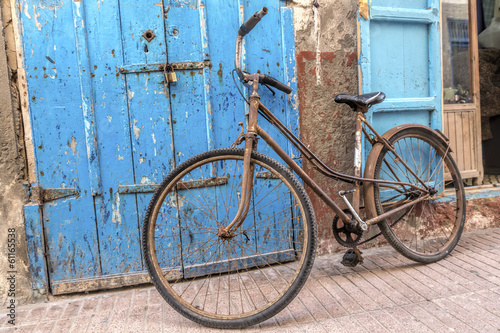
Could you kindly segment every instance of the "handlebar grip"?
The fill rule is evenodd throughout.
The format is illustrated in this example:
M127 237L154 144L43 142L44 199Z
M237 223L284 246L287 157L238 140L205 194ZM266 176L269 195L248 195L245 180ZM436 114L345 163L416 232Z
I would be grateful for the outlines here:
M268 9L264 6L261 10L256 12L239 27L238 33L239 35L244 36L250 32L256 25L261 19L262 17L268 13Z
M267 84L287 94L289 94L293 91L292 88L281 82L275 79L274 78L264 74L259 75L259 82L265 84Z

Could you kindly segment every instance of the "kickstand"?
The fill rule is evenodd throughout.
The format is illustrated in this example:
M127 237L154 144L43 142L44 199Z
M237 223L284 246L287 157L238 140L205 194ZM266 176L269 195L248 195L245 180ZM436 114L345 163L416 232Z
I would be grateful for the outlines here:
M362 252L356 247L352 248L354 249L348 249L344 255L341 264L348 267L354 267L361 263L362 265L363 261L363 258L361 254Z

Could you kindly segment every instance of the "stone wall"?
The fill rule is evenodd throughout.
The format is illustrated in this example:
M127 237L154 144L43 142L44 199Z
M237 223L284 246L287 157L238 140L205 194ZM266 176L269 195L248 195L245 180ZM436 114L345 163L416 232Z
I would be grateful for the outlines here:
M26 178L25 171L24 145L22 121L19 105L17 89L15 82L17 72L11 70L7 61L6 37L10 46L15 45L11 28L10 9L3 5L9 5L2 2L2 7L0 11L0 19L3 29L0 35L0 93L0 133L0 262L0 303L5 304L7 294L10 299L14 299L20 304L33 301L31 290L31 282L28 267L26 240L22 208L24 203L27 199L27 191L23 184ZM7 257L8 251L14 247L8 247L8 234L15 234L15 257ZM12 296L12 280L8 283L7 278L15 275L15 297ZM14 262L7 259L15 259L14 266L9 266ZM9 54L15 57L15 52Z
M314 6L313 1L301 0L294 3L297 65L301 138L317 156L334 169L346 173L353 173L355 114L348 106L336 104L333 100L336 95L341 93L358 94L357 42L357 0L318 1L319 7ZM341 249L333 239L331 228L334 213L311 190L307 189L316 212L320 242L320 253L335 251ZM305 169L328 195L335 198L340 189L345 189L344 184L333 181L313 170L308 163L304 163ZM337 197L336 203L342 207L344 206Z

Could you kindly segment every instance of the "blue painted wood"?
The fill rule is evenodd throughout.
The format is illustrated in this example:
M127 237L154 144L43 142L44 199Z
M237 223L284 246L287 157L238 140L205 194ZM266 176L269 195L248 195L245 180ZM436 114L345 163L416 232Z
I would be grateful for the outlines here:
M88 45L87 38L84 9L81 2L73 1L72 5L75 29L76 46L80 84L80 88L82 99L81 107L83 112L84 124L85 140L87 148L87 155L91 195L95 196L102 193L102 188L100 176L99 159L98 145L97 141L94 110L94 96L92 87Z
M285 106L285 112L287 116L287 127L298 137L300 137L299 128L300 130L299 105L297 79L297 73L295 63L296 58L295 47L295 35L283 28L282 33L282 53L284 56L283 66L286 80L282 81L292 88L293 92L288 97ZM293 9L289 7L283 7L280 9L282 26L286 27L293 26ZM291 154L291 158L299 158L301 153L291 144L287 142L288 146L288 150ZM301 165L301 160L297 160L297 164Z
M239 132L238 122L242 120L247 106L240 98L231 78L234 60L234 39L242 17L247 17L265 4L271 11L247 37L245 67L253 71L259 70L289 84L296 89L294 44L292 10L282 1L272 0L256 3L230 0L218 1L164 1L164 7L156 1L112 0L101 2L68 2L56 1L48 7L45 1L20 0L20 17L28 86L38 180L42 188L76 188L82 195L48 202L42 206L43 224L48 249L47 260L50 283L144 271L140 245L142 220L152 194L126 192L124 188L150 189L160 182L175 165L195 154L212 148L227 147L235 140ZM275 97L263 88L261 100L298 134L298 111L296 90L290 97L278 92ZM213 66L195 70L176 70L178 82L165 85L164 73L157 71L158 65L167 62L210 61ZM162 255L166 262L178 254L181 240L189 236L189 229ZM172 217L187 211L174 206L163 208ZM120 73L119 68L147 68L141 73ZM148 42L142 35L149 29L156 36ZM269 148L260 143L259 151L270 152ZM275 134L270 126L261 122L266 131ZM287 146L284 139L278 139L283 146Z
M121 29L128 24L127 19L115 13L121 13L120 1L108 1L104 2L86 2L85 6L90 56L93 73L93 88L95 92L95 110L101 159L101 171L103 186L103 195L94 198L99 245L100 262L103 275L140 271L143 269L142 263L139 228L139 220L135 195L120 195L118 186L135 184L134 171L134 162L139 163L133 156L132 134L133 128L128 103L129 90L127 86L127 76L118 73L116 69L127 63L125 50L128 44L122 42L128 37L127 42L134 43L137 53L144 54L143 46L135 44L144 31L141 31L135 39L122 35ZM147 61L142 56L139 61Z
M377 20L395 22L420 23L431 24L439 19L437 10L420 9L392 8L388 7L386 3L384 3L384 7L374 6L372 5L370 9L370 20Z
M438 0L422 0L414 1L392 0L372 0L370 6L370 17L368 21L359 16L360 44L359 57L360 79L360 93L366 93L374 91L382 91L386 93L387 97L386 101L373 107L367 114L368 119L380 133L394 126L408 122L419 123L438 129L442 129L441 112L441 67L439 38L440 40L440 5ZM365 158L369 151L371 145L365 144Z
M43 230L40 206L36 204L26 204L23 208L25 222L28 253L29 267L33 289L42 289L46 290L48 286L46 264L45 257Z
M39 185L43 188L75 188L81 193L80 197L61 199L43 205L43 223L48 253L47 259L49 268L48 274L51 280L67 280L79 277L91 277L100 274L97 235L91 190L96 188L95 183L90 178L87 142L82 106L82 97L79 60L76 49L75 29L72 3L54 2L53 6L46 6L46 2L36 1L21 1L19 8L26 9L18 13L22 27L24 56L30 102L29 108L36 161L36 172Z

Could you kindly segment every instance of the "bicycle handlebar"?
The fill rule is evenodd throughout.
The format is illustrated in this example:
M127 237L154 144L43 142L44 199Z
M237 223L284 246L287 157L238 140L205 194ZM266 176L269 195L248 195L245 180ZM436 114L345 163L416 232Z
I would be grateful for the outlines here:
M257 24L261 19L264 16L268 13L268 9L264 6L261 10L256 12L240 26L237 37L236 41L235 62L235 66L239 77L246 82L248 82L247 78L248 74L243 73L240 66L241 60L241 48L243 37L251 31ZM273 87L285 93L289 94L292 92L292 88L281 82L267 75L261 74L259 76L259 82Z
M244 36L250 32L256 25L261 19L264 16L268 13L268 8L264 7L259 11L255 13L241 25L238 31L238 35Z
M259 82L273 87L287 94L289 94L293 91L292 88L270 76L264 74L260 74L259 77Z

